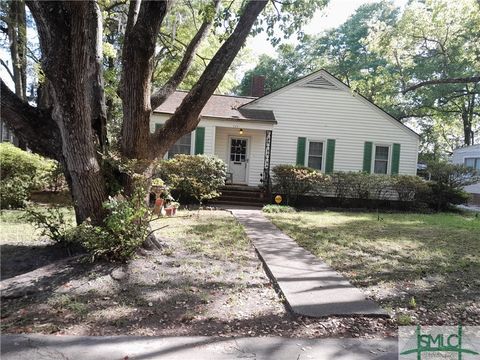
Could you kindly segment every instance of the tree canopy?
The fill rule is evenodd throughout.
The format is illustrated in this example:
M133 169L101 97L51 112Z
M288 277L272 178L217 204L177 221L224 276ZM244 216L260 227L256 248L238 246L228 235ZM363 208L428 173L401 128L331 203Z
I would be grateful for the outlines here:
M252 75L265 75L267 91L272 91L315 70L324 68L361 94L401 120L410 123L422 136L422 152L435 156L447 153L459 146L473 144L480 135L480 4L473 0L450 1L446 0L412 0L402 11L389 0L363 5L343 24L322 34L306 37L297 45L283 45L278 48L276 58L265 55L261 56L256 67L246 73L236 92L247 95Z
M13 91L1 80L2 119L32 151L57 160L62 164L74 201L77 223L89 219L100 224L105 217L103 204L114 187L107 183L113 179L120 179L127 191L131 190L135 175L150 176L156 163L180 137L196 128L201 110L215 90L221 88L225 77L250 34L265 32L273 44L278 44L280 38L296 34L300 39L303 35L301 28L328 0L302 0L290 1L262 0L228 1L222 0L176 1L108 0L86 1L41 1L32 0L24 2L8 1L10 7L24 6L16 12L23 18L26 5L34 22L32 29L38 33L39 58L38 75L41 80L41 96L28 102L23 95L25 86L20 74L19 88ZM150 118L153 110L163 103L179 87L187 88L189 92L174 114L162 128L150 133ZM8 40L24 52L24 43L10 35L19 21L8 21L3 15L0 19L1 30L8 34ZM131 165L128 173L118 166L118 160ZM114 136L108 136L109 131L114 132ZM108 176L113 171L115 176Z

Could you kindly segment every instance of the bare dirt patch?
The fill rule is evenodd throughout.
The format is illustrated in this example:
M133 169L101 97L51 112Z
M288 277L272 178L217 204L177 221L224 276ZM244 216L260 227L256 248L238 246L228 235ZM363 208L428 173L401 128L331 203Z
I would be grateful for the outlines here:
M393 320L358 317L314 319L294 316L287 312L281 300L272 287L252 246L245 236L243 229L228 212L219 211L182 212L175 218L158 220L157 227L169 225L158 233L164 245L163 251L145 252L127 264L87 263L77 262L75 266L61 276L51 276L46 286L26 296L2 300L2 331L6 333L47 333L77 335L196 335L219 336L264 336L315 337L339 336L352 337L375 337L394 336L396 328Z

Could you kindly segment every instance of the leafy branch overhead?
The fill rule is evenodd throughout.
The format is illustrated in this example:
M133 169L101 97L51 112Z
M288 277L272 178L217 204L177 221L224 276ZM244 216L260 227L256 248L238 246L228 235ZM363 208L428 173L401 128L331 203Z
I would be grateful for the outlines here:
M279 42L273 30L278 26L286 37L300 31L303 24L310 19L315 11L326 4L326 0L284 2L263 0L242 2L213 0L175 2L171 0L159 1L128 1L102 0L87 2L56 1L57 2L30 1L8 2L20 6L19 11L24 11L27 5L35 26L24 27L26 31L37 31L40 49L30 53L41 60L37 67L42 79L35 106L28 104L20 94L24 88L11 92L2 80L2 118L32 150L60 161L74 199L77 222L90 218L94 224L103 222L105 210L102 206L109 194L108 174L116 170L127 192L132 190L131 174L121 174L121 169L110 170L108 158L112 156L135 162L137 173L150 176L156 162L180 137L196 128L201 110L226 75L249 35L264 31L270 36L272 43ZM187 96L170 120L154 134L150 133L150 118L153 110L165 101L187 78L190 84ZM199 57L204 59L199 66L195 61ZM2 28L8 29L8 25L1 23Z

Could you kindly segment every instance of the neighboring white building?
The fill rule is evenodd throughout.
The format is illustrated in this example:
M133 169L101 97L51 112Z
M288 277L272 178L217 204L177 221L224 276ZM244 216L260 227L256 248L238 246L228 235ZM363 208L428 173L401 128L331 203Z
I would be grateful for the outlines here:
M465 147L454 150L451 159L452 162L456 164L463 164L478 170L480 173L480 144ZM472 203L479 204L480 206L480 183L479 183L464 187L465 190L473 195Z
M196 130L180 139L171 149L167 156L172 156L176 153L196 154L201 153L216 155L227 163L234 183L255 186L260 185L263 179L269 176L270 167L280 164L296 164L309 166L327 173L338 171L365 171L373 173L416 175L419 135L358 94L326 71L321 70L260 98L213 95L201 113L201 120ZM176 110L187 93L177 91L167 101L154 111L151 121L151 131L165 122Z

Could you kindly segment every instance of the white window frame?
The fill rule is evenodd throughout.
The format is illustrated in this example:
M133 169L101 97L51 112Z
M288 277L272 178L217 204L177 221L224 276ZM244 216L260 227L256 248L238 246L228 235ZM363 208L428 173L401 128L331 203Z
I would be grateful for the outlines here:
M322 154L321 169L314 169L320 172L324 173L325 169L326 161L326 139L316 139L312 138L312 139L307 138L305 152L305 156L304 163L308 168L309 160L309 156L310 142L318 143L322 143Z
M376 147L388 147L387 171L385 175L391 175L391 171L392 151L392 144L378 143L373 143L371 167L371 169L370 173L373 174L378 174L374 172L375 168L376 152Z

